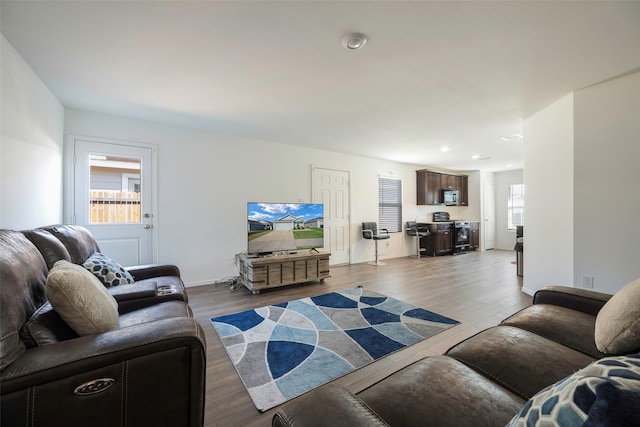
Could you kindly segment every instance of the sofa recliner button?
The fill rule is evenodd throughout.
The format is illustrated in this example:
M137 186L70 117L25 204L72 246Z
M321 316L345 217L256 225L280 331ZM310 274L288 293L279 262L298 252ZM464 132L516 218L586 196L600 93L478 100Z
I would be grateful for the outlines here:
M74 394L80 396L84 396L96 394L105 391L111 387L116 383L116 380L112 378L100 378L102 379L97 379L83 383L74 390Z

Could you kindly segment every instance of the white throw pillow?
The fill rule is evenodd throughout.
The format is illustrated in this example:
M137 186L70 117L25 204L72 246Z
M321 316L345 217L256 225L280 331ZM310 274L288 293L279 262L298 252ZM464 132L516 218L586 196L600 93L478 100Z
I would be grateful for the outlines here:
M117 329L119 325L118 306L114 298L106 289L97 277L81 266L62 260L55 263L49 273L46 286L46 295L54 309L73 330L80 335L91 335Z
M640 278L636 280L626 285L614 295L602 308L597 315L595 325L595 342L598 350L606 354L619 355L640 349Z

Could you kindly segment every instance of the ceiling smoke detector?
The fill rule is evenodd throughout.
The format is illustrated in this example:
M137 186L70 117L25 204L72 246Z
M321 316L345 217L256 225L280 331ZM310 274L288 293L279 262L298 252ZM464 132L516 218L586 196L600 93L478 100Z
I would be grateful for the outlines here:
M367 43L368 39L364 34L358 33L353 33L345 36L342 40L342 44L346 49L351 50L356 50L362 48Z

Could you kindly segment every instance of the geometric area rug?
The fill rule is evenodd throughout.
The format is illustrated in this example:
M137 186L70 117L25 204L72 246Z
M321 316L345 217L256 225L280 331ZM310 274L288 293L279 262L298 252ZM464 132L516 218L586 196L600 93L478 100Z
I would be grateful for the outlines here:
M264 411L405 347L416 343L459 323L454 320L384 295L359 287L259 308L210 319L257 409Z

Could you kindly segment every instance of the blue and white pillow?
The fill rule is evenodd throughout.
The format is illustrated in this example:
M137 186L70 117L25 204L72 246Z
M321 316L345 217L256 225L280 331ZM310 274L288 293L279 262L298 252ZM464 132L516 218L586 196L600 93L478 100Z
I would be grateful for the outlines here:
M544 389L531 398L507 426L509 427L558 426L562 427L587 426L615 427L632 426L640 426L640 354L603 358L550 386Z
M131 274L115 261L104 255L96 252L91 255L83 264L84 267L96 276L107 287L111 287L126 284L134 283L134 280Z

